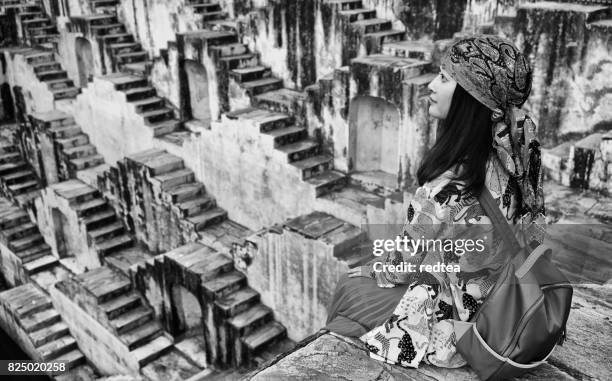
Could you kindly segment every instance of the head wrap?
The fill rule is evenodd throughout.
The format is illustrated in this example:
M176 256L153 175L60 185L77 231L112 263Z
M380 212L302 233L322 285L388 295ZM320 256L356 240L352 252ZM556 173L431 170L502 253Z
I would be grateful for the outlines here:
M517 109L525 103L531 90L532 72L529 62L511 41L492 35L477 35L472 37L460 39L453 44L441 61L441 67L461 86L476 99L493 111L492 116L493 145L498 157L510 176L511 186L517 186L520 191L518 217L531 223L544 216L544 200L543 196L540 145L536 137L536 126L532 119Z

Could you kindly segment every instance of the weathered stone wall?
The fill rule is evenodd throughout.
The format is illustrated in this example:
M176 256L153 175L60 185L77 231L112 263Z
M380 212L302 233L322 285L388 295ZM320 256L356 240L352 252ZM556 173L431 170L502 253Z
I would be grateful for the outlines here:
M128 349L126 345L110 332L95 319L79 307L77 303L57 288L51 286L50 295L54 306L62 317L76 341L80 349L85 355L103 375L130 374L135 376L139 374L140 367L136 358Z
M597 19L603 11L585 7L560 4L548 7L535 7L538 3L525 5L518 10L516 21L517 34L516 39L524 53L530 58L534 73L532 94L525 107L534 115L539 125L539 134L544 146L552 146L571 137L580 136L590 132L609 129L612 118L610 112L612 84L612 40L609 26L586 25L587 23Z
M54 188L54 186L49 186L41 191L40 197L35 200L36 209L38 213L37 218L37 222L41 234L47 243L51 248L54 255L59 257L66 256L74 257L80 266L90 269L97 268L102 264L96 250L91 247L88 242L87 231L86 227L78 215L74 207L70 204L69 200L59 195ZM58 237L63 237L63 245L58 242ZM66 248L63 253L62 247Z
M20 259L13 252L8 246L8 243L3 235L0 234L0 270L2 273L7 284L12 287L27 283L29 280L25 272Z
M290 340L299 341L312 334L325 325L328 307L331 302L337 281L349 269L349 254L355 256L353 249L364 236L361 229L322 213L314 213L287 223L284 227L276 226L249 237L244 258L236 257L237 265L248 277L250 286L261 294L262 302L274 310L276 319L286 327ZM305 232L309 225L317 232Z
M36 76L32 68L27 62L24 55L19 53L19 49L14 49L8 48L3 51L6 64L6 81L10 86L12 90L17 86L21 88L21 92L25 100L26 113L43 112L51 110L55 108L53 95L45 83L40 81ZM15 98L13 93L13 100Z

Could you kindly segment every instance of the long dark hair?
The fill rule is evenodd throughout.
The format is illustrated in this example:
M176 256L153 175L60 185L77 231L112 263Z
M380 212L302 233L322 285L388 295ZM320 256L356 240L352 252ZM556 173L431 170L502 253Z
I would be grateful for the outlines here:
M447 170L461 163L465 166L465 170L458 174L457 180L464 181L465 185L463 192L467 195L478 196L485 181L486 173L486 162L492 146L491 111L457 84L451 102L447 118L441 121L441 133L430 151L425 156L420 167L417 172L417 177L419 185L435 179Z

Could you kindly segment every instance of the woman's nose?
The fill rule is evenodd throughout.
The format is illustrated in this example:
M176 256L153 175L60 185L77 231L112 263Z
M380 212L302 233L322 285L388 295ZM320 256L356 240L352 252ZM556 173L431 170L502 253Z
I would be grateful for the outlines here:
M436 85L439 77L439 75L438 75L429 83L427 87L431 92L435 92Z

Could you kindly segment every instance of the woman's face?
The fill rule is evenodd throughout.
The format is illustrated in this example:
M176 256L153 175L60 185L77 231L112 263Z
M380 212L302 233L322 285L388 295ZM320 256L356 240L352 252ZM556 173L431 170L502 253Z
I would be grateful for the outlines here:
M429 114L433 117L439 119L445 119L448 114L450 107L453 94L457 84L443 69L440 69L440 74L427 86L431 92L429 98Z

